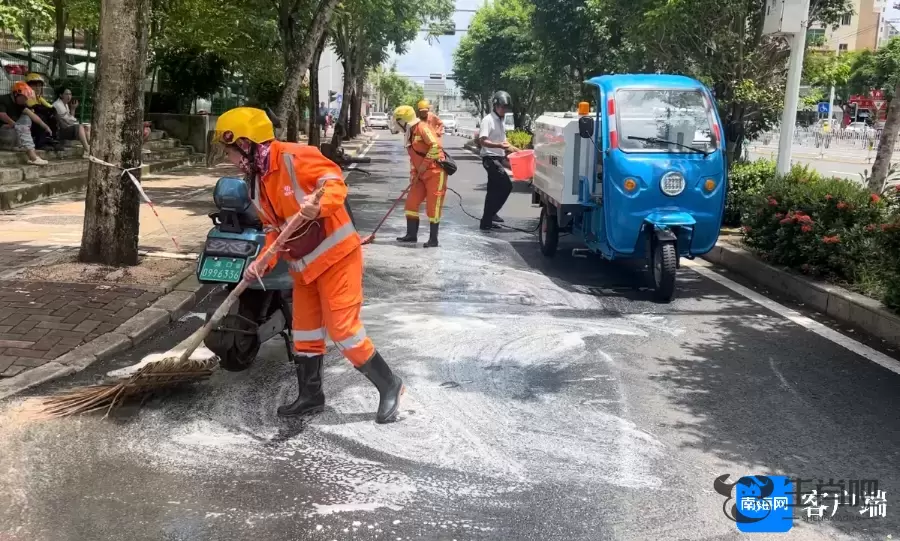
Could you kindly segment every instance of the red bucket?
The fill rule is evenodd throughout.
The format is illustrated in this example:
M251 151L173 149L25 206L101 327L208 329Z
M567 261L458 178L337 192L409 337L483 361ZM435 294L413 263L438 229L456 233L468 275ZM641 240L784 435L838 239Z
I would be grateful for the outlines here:
M522 150L509 155L508 158L513 175L514 180L519 181L526 181L532 179L534 175L536 166L534 152L534 150Z

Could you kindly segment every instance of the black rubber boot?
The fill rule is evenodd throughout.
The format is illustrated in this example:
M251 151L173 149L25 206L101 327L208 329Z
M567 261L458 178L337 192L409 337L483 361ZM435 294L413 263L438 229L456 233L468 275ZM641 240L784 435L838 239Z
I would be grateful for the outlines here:
M365 364L357 368L362 373L372 382L379 391L380 399L376 417L376 423L383 424L395 421L399 410L400 398L405 389L401 378L395 375L377 350L373 357Z
M307 415L324 411L325 397L322 387L323 354L313 357L304 357L295 355L294 359L299 389L298 397L293 403L282 406L277 409L277 414L283 417Z
M431 247L438 247L438 237L439 223L430 223L430 233L429 240L422 246L426 248Z
M492 222L497 223L503 223L506 221L503 219L495 214L491 220Z
M401 237L397 237L397 241L402 242L417 242L417 236L419 225L419 219L407 217L407 232L405 236Z

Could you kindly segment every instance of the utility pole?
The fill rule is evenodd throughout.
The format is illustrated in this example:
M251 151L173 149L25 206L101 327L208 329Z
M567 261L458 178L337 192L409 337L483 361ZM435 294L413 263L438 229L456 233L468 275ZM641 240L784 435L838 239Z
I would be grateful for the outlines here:
M800 4L801 22L799 30L793 33L790 40L790 55L784 107L781 123L781 130L779 142L779 151L776 169L777 173L784 175L790 171L791 165L791 153L795 128L803 63L807 29L809 20L809 0L802 0Z

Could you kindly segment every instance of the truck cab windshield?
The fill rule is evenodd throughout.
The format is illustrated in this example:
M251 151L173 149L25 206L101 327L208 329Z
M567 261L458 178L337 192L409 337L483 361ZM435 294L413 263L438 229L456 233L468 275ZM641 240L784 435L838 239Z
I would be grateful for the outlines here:
M702 93L697 90L617 90L616 95L616 112L621 151L630 152L700 153L707 154L716 149L711 133L710 116Z

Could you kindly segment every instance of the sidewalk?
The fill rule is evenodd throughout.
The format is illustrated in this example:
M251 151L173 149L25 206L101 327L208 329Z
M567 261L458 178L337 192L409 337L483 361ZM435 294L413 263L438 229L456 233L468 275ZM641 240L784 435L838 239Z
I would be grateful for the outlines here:
M241 176L236 169L226 164L214 167L190 166L142 177L142 184L165 226L178 242L178 249L148 205L141 203L139 245L142 257L138 266L122 269L76 263L82 233L85 207L83 193L61 196L0 213L0 318L0 399L37 384L80 371L98 359L109 357L134 346L188 311L199 299L200 285L193 276L197 258L212 224L208 214L214 210L213 187L221 176ZM359 139L344 143L347 154L356 155L374 135L365 133Z
M141 205L139 248L145 255L138 267L125 270L81 265L74 262L81 239L84 211L84 194L67 195L0 213L0 228L4 233L0 248L0 397L42 380L81 370L100 356L114 354L135 344L181 315L194 304L200 285L192 278L196 254L202 247L211 222L207 214L213 210L212 190L219 177L238 173L228 165L212 168L193 166L144 177L143 184L165 225L178 241L182 250L177 250L148 206Z

